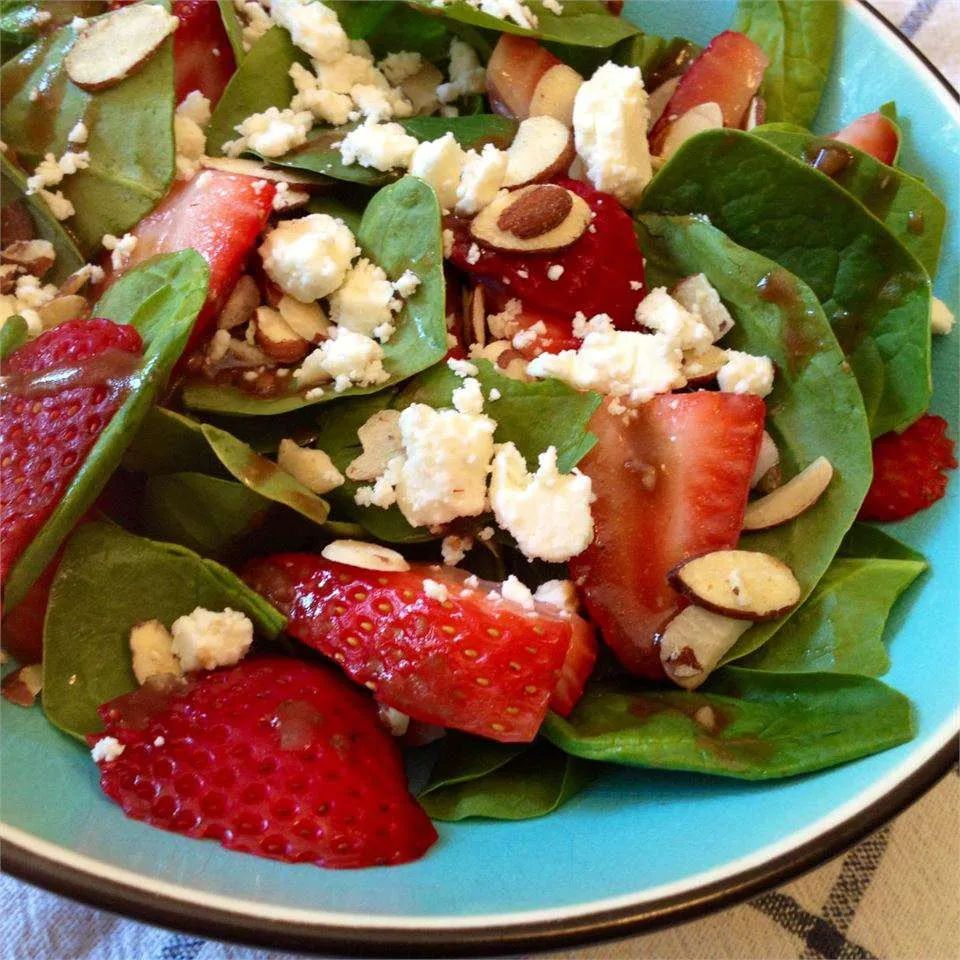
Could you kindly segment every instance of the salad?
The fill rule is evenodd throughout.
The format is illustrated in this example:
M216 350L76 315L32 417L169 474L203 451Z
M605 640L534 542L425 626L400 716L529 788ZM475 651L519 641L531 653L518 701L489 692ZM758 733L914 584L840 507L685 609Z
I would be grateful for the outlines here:
M619 15L622 4L551 0L51 2L3 4L0 457L5 698L44 715L91 753L90 781L137 821L255 855L328 867L391 865L420 858L439 840L434 821L543 816L562 806L613 763L759 780L811 772L901 744L914 734L910 701L879 679L890 663L881 635L892 605L925 568L923 557L866 521L897 521L937 502L956 463L944 420L929 413L931 334L949 334L954 316L931 292L946 214L939 198L897 160L903 135L892 103L825 136L811 132L837 32L837 5L821 0L741 0L733 25L705 45L655 35Z

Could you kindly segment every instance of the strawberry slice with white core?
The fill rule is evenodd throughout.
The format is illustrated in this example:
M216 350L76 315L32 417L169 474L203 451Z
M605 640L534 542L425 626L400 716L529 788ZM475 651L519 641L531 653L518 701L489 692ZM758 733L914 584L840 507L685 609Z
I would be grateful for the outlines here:
M589 426L599 441L579 466L591 478L598 498L592 507L596 537L589 548L570 562L571 576L580 589L586 607L606 643L630 672L653 678L664 676L655 640L665 624L685 602L669 585L666 574L679 562L703 553L734 547L740 535L752 475L757 460L764 427L765 403L756 396L702 392L657 396L626 416L615 416L602 404Z
M586 677L578 679L590 656L584 652L565 663L574 630L591 629L575 616L562 615L556 608L531 601L527 606L500 597L498 584L474 579L458 569L416 565L404 572L373 571L329 561L311 554L284 554L251 562L243 574L247 582L289 617L287 633L336 661L353 680L371 687L377 700L422 722L455 728L503 742L531 741L537 733L561 677L565 678L561 709L578 697Z

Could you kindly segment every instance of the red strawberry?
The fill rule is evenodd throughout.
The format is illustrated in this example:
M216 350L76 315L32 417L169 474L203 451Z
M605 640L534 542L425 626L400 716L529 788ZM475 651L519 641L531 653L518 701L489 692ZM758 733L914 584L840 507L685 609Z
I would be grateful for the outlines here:
M590 428L599 441L579 467L593 479L595 539L589 548L570 562L571 573L603 638L628 670L650 678L663 676L655 637L682 602L666 580L672 566L691 556L735 545L740 535L745 506L764 426L765 404L759 397L712 392L657 396L626 417L612 415L603 404L592 418Z
M760 47L744 34L728 30L716 36L692 63L684 74L649 136L651 152L660 155L667 132L672 122L696 106L709 102L715 102L720 106L725 127L738 128L742 127L750 102L759 90L769 60Z
M139 240L125 270L155 255L193 248L205 258L211 268L207 301L195 324L188 350L196 346L232 289L271 212L275 189L274 184L246 176L206 170L187 182L177 182L160 205L132 231Z
M455 235L451 261L475 279L482 280L508 297L518 297L526 306L555 313L570 323L577 310L589 317L601 313L607 313L619 329L636 329L635 308L644 295L644 269L631 218L613 197L576 180L557 180L559 184L584 198L595 215L591 226L577 241L559 252L538 254L513 254L495 251L477 244L480 258L471 264L470 250L474 245L466 220L452 220L449 224ZM563 272L556 281L548 278L547 271L550 266L563 266Z
M124 746L120 756L100 763L102 789L130 817L190 837L216 839L226 848L279 860L342 868L403 863L419 858L438 836L431 823L407 791L401 752L378 720L375 703L331 670L289 658L250 658L234 667L184 680L168 677L100 706L105 732L87 737L92 745L107 734Z
M886 521L900 520L925 509L944 496L948 480L943 470L955 469L958 465L954 452L954 441L946 436L947 422L939 416L925 414L902 433L891 432L878 437L873 444L874 478L859 512L859 519Z
M22 665L41 662L43 647L43 628L50 590L62 555L62 549L38 578L28 589L19 603L8 613L4 616L2 633L3 649L10 654Z
M531 741L541 725L570 645L572 620L557 615L545 605L530 613L510 602L489 599L487 593L497 585L481 581L473 587L465 586L466 574L459 570L418 565L405 572L374 572L329 561L311 554L284 554L251 562L244 573L246 581L289 617L287 633L337 661L354 681L370 685L378 700L422 722L452 727L504 742ZM426 595L424 583L428 578L444 586L450 595L444 602Z
M567 716L582 696L584 687L592 672L597 658L597 643L594 629L587 621L575 616L572 620L572 634L569 648L561 669L561 675L550 701L550 709L563 716Z
M218 3L207 0L174 0L172 12L180 21L174 36L175 97L178 103L194 90L198 90L215 105L237 67L223 23Z
M129 391L129 377L139 365L143 343L135 328L102 319L66 322L18 348L4 363L0 410L0 533L4 547L0 564L0 580L5 580L13 565L56 506L87 455Z
M899 147L899 135L896 127L889 119L878 112L874 112L860 117L856 119L839 131L831 135L833 139L849 144L873 156L885 164L893 164Z
M573 335L570 318L525 305L518 312L510 310L507 305L511 297L495 287L486 294L485 304L488 315L503 312L505 317L510 317L505 321L502 337L512 341L516 334L529 330L531 334L517 338L517 354L528 360L545 352L556 353L566 349L578 349L582 341Z

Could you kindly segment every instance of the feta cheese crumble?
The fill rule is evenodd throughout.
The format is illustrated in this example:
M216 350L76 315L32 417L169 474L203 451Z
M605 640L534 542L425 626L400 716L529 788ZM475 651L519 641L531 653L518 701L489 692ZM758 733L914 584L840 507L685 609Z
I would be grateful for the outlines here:
M438 100L443 104L448 104L460 98L471 94L484 92L485 88L486 72L473 48L458 38L454 38L451 42L449 56L449 82L438 85L436 92Z
M290 67L289 74L297 91L290 104L290 109L296 111L310 111L317 120L336 126L342 125L358 117L353 101L348 94L324 88L318 76L314 75L299 63L295 62Z
M757 356L729 349L726 353L726 361L717 373L717 382L721 391L738 394L753 394L764 398L773 390L774 370L772 362L769 357Z
M430 598L442 603L446 602L449 598L449 593L447 587L429 578L425 578L423 582L423 587L425 595Z
M456 193L456 211L463 215L474 215L491 203L503 185L508 161L507 153L496 148L493 144L486 143L480 153L469 149L465 155L463 167Z
M305 359L302 365L294 371L293 376L299 387L310 386L333 379L335 392L341 392L353 386L370 386L385 382L390 377L383 366L383 348L375 339L345 328L336 327L331 330L331 338L325 341Z
M471 377L465 379L462 385L452 391L452 402L455 409L459 412L465 414L480 414L483 410L484 400L479 381Z
M210 102L198 89L190 92L178 106L174 114L175 160L178 179L186 180L191 178L199 171L206 146L206 139L204 128L211 118Z
M686 278L676 285L672 293L673 298L710 329L714 342L722 338L734 325L734 320L721 299L718 292L709 282L704 274L700 273Z
M193 612L174 621L171 630L173 638L172 650L186 672L202 669L209 670L236 664L244 657L253 641L253 624L245 614L228 608L215 612L198 606Z
M689 312L667 293L665 288L659 287L650 291L638 305L635 312L636 319L642 326L661 334L671 341L682 350L689 350L699 354L714 341L713 333L697 316Z
M334 62L348 52L349 40L334 11L318 0L271 0L270 14L274 22L287 30L293 43L315 60L322 62Z
M474 544L472 537L455 535L450 534L442 539L441 546L441 554L444 564L448 566L455 566L461 562Z
M101 243L106 250L111 251L111 264L115 271L122 270L125 266L137 245L139 238L127 232L123 237L118 238L108 233L102 237Z
M117 759L125 751L125 746L118 741L115 737L110 736L106 736L97 741L91 750L91 756L94 762L98 763L105 762L110 762Z
M394 287L383 270L366 258L361 258L347 273L343 284L329 296L330 319L340 327L369 336L379 330L383 333L394 331L390 323L394 314L403 304L395 298Z
M362 124L346 134L338 145L344 164L358 163L362 166L386 172L397 167L407 168L418 145L418 141L407 133L401 125L394 123L378 123L370 118Z
M466 154L454 137L449 131L444 136L432 141L421 142L416 148L410 162L409 172L429 184L435 191L441 208L448 210L453 208L457 200L457 191L466 158Z
M313 122L313 115L310 111L281 110L274 106L261 113L256 113L244 119L235 129L240 135L238 139L224 143L221 147L228 156L237 157L247 148L266 158L278 157L305 143Z
M570 580L551 580L543 583L534 591L534 601L554 607L561 615L570 616L577 612L578 601L575 586Z
M945 303L937 297L932 297L931 324L931 329L933 334L938 335L948 335L952 330L954 325L955 319L953 314Z
M516 576L511 574L500 586L500 595L503 599L517 604L527 611L533 611L535 607L534 597L530 590Z
M398 86L421 70L423 63L421 53L412 51L400 51L387 55L378 65L381 72L391 85Z

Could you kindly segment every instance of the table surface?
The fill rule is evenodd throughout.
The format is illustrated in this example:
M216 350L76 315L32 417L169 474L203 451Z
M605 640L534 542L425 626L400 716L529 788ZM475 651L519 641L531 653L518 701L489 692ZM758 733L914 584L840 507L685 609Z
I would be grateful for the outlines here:
M644 957L669 958L888 958L892 960L956 960L960 952L960 779L956 770L896 820L851 850L791 884L744 904L668 930L607 944L544 955L552 960L621 960ZM0 957L19 960L294 960L291 955L250 949L174 933L87 908L0 875ZM955 87L960 86L960 0L873 0L873 4L927 54Z

